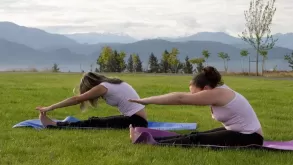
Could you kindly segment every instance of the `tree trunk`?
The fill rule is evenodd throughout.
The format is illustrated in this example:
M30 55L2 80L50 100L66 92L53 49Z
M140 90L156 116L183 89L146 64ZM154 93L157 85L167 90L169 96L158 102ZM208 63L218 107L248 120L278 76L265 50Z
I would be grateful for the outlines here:
M226 74L227 72L227 64L225 60L224 61L224 67Z
M250 55L249 57L249 75L250 73Z
M263 76L263 72L265 71L265 62L266 60L264 56L263 55L262 62L262 74Z
M258 72L258 68L259 54L259 43L257 46L257 52L256 65L256 75L258 76L259 75Z
M242 57L241 60L242 73L244 73L244 62Z
M226 74L228 70L228 61L226 61Z
M226 72L226 66L225 68L226 64L225 66L225 60L223 60L224 64L224 69Z
M262 77L263 75L264 69L265 57L263 55L262 64Z

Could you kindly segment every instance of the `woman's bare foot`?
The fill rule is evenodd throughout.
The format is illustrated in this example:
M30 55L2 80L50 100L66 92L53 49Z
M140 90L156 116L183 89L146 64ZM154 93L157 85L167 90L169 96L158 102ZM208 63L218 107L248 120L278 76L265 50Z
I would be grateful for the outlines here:
M140 133L135 130L136 129L132 127L132 125L129 126L130 130L129 128L130 135L130 139L132 140L133 143L140 134Z
M58 124L52 120L48 117L47 117L45 113L40 113L39 118L44 127L48 126L49 125L55 126Z
M138 131L130 125L129 128L130 128L129 132L130 130L130 138L133 144L134 143L140 143L153 144L157 144L157 143L150 133L148 132L142 132Z
M132 125L129 125L129 126L130 139L132 139L134 131L134 127L133 129Z

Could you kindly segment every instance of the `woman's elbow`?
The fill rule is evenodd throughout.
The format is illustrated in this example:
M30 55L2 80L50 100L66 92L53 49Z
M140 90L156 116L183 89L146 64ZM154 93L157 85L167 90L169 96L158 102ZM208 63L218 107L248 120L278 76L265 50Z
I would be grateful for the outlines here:
M72 98L73 104L79 104L83 102L85 101L83 100L82 99L80 96L73 96Z
M177 104L181 105L185 105L186 103L186 101L184 97L179 95L177 99Z
M198 104L196 100L192 97L188 95L183 95L185 94L181 95L178 97L178 104L183 105L197 105Z

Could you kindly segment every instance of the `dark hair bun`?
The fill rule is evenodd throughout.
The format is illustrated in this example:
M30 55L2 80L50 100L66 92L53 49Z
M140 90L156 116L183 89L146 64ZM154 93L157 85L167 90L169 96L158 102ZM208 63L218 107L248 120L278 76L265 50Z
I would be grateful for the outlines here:
M210 82L210 86L214 88L215 87L219 84L221 84L221 75L216 68L215 68L211 66L206 66L208 67L203 68L203 71L204 75L209 82Z
M203 73L204 71L205 75L208 75L215 74L216 70L217 71L214 67L208 66L203 68Z

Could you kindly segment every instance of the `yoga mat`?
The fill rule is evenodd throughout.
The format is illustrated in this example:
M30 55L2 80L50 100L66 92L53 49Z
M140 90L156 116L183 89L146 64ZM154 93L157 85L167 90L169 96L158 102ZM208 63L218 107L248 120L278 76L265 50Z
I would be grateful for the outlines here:
M32 120L27 120L19 123L13 126L13 128L24 127L31 127L37 129L42 129L44 128L40 120L38 119L30 119ZM59 121L65 122L66 121L71 122L75 122L79 121L78 119L70 116L66 117L64 120L60 120L52 119L52 120L56 122Z
M170 130L168 131L175 130L194 130L197 128L197 124L195 123L188 123L162 122L158 122L150 121L148 122L149 128L156 130ZM13 126L13 128L24 127L31 127L37 129L42 129L44 128L40 120L38 119L34 119L30 120L27 120L19 123ZM64 121L71 122L76 122L80 120L76 118L71 116L67 116L64 120L59 120L53 119L53 121L61 121L66 122ZM98 128L91 128L87 127L87 129L100 129Z
M180 130L195 130L197 128L197 124L195 123L183 123L167 122L162 122L148 121L148 128L159 130L166 130L170 131L173 130L171 131Z
M237 149L244 148L242 149L249 148L265 149L269 150L288 151L293 151L293 140L291 141L264 141L263 145L262 146L258 145L238 146L226 146L206 145L181 145L179 146L198 147L208 147L216 149L219 148L233 149L233 148ZM154 138L157 137L163 137L176 136L181 135L173 132L148 129L149 128L143 128L137 127L136 129L135 127L136 136L132 141L133 144L144 143L144 144L159 145L155 140ZM175 145L169 144L173 147Z

